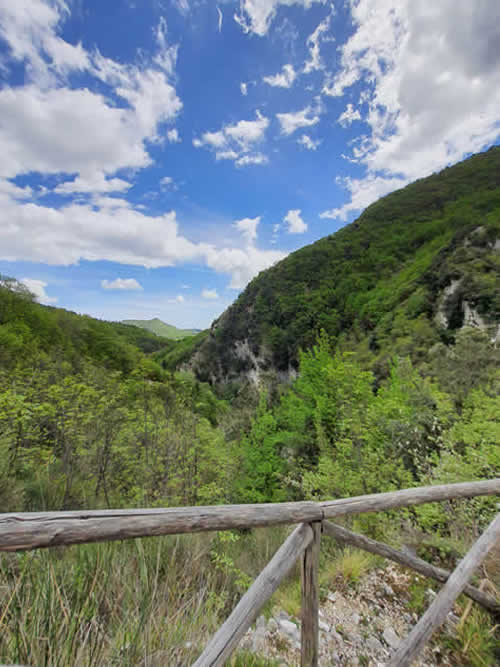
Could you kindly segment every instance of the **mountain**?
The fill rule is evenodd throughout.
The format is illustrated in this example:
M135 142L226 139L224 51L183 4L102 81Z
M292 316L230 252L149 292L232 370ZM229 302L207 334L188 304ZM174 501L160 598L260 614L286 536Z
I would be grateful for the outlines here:
M168 324L158 318L154 318L150 320L123 320L122 324L135 326L146 330L159 336L173 340L179 340L186 337L198 334L202 330L196 329L179 329L172 325Z
M368 207L358 219L335 233L297 251L255 278L233 304L217 319L188 362L198 378L216 383L245 378L256 382L262 374L271 371L283 379L293 376L298 366L299 349L309 348L323 329L336 345L353 351L382 373L392 355L408 355L418 362L436 342L452 343L455 334L465 323L488 330L492 337L497 337L500 312L499 252L500 248L500 147L493 148L390 194Z
M146 330L128 326L117 322L109 322L78 314L59 308L39 304L23 284L12 278L0 275L0 370L4 364L9 368L19 360L51 358L78 368L84 360L103 367L128 373L140 363L144 356L168 350L175 344Z

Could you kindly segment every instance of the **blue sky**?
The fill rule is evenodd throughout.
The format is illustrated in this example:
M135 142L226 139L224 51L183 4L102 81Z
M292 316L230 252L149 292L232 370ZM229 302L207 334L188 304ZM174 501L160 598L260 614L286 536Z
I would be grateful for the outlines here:
M252 277L292 251L341 228L376 198L497 142L500 135L500 4L495 0L440 0L439 4L421 0L219 0L0 0L0 272L24 280L41 301L108 319L159 317L180 327L207 327L234 299Z

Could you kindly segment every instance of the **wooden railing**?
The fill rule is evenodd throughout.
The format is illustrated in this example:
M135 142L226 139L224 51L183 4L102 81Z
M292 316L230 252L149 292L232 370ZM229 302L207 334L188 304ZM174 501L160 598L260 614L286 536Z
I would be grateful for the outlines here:
M399 491L321 502L314 502L127 510L106 510L0 514L0 551L17 551L56 546L193 532L247 528L285 524L298 524L248 590L194 663L194 667L213 667L223 665L233 652L266 603L297 561L301 560L302 593L301 628L301 666L313 667L318 664L319 645L318 616L319 599L318 576L320 542L322 533L342 543L383 556L445 584L439 594L391 659L390 667L410 665L433 633L443 622L458 596L462 592L494 614L500 614L500 603L484 592L467 583L493 545L500 540L500 513L495 518L452 573L332 523L327 519L358 513L383 511L425 503L486 495L500 494L500 478L492 480L407 489Z

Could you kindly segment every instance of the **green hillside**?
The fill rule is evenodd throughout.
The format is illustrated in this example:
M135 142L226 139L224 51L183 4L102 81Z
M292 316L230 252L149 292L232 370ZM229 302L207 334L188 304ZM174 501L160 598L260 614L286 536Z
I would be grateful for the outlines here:
M214 381L236 379L244 374L269 370L287 372L298 367L298 349L311 347L322 329L340 346L362 352L375 364L383 365L393 354L409 354L416 360L437 342L451 340L466 319L479 318L493 330L500 317L500 288L498 240L500 236L500 147L495 147L428 178L422 179L373 203L356 221L337 232L295 252L254 279L231 307L214 323L207 338L193 359L192 366L200 378Z
M179 329L172 325L168 324L158 318L154 318L149 320L123 320L122 324L135 326L151 332L158 336L174 340L179 340L189 336L193 336L201 332L199 329Z
M367 209L357 222L293 254L274 267L260 274L210 329L174 342L136 326L101 321L36 303L26 287L12 278L0 277L0 509L8 511L207 505L332 499L426 485L495 478L500 470L500 363L499 328L500 149L496 148L386 197ZM0 554L1 661L11 664L144 665L146 656L158 656L161 664L190 664L286 536L277 526L273 530L217 532L201 536L178 536L22 554ZM411 545L419 556L451 571L497 512L495 496L350 517L348 526L395 546ZM495 665L498 630L487 614L476 609L462 617L466 605L460 600L454 611L465 620L454 634L435 633L442 660L453 665ZM332 543L324 545L320 576L321 590L352 591L365 571L380 576L380 561L359 559L359 553ZM428 601L429 580L400 579L397 588L411 612L422 613ZM291 574L271 603L294 615L300 595L300 582ZM500 590L498 559L482 565L481 578Z

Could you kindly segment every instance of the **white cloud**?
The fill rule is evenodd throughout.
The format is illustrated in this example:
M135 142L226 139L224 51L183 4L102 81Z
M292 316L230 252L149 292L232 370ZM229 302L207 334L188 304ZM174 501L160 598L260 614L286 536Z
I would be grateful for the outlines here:
M216 8L218 15L218 31L220 34L222 30L223 16L222 12L218 6L216 6Z
M347 178L343 180L339 178L339 185L343 185L350 193L351 197L351 201L339 208L324 211L320 215L321 218L326 218L347 220L348 214L352 212L361 210L381 197L396 189L403 187L408 184L410 179L396 177L376 176L372 174L363 179L357 179Z
M305 222L302 218L300 209L292 209L294 210L289 210L282 221L288 225L288 233L293 234L301 234L306 232L308 228L307 224Z
M257 228L262 217L258 216L254 218L245 218L234 222L234 225L241 233L247 242L248 244L252 244L256 241L257 237Z
M73 46L57 35L62 23L69 14L68 5L61 0L18 0L0 5L0 35L9 47L8 58L2 64L7 70L13 60L24 63L27 85L14 87L4 86L0 91L0 150L3 156L0 175L8 178L31 172L50 174L64 173L76 175L75 185L83 192L92 191L85 183L100 181L121 169L147 167L151 162L146 143L160 140L159 126L175 119L183 106L171 82L177 57L177 48L166 43L166 25L161 20L156 32L157 52L149 61L143 54L141 65L124 65L103 56L97 51L89 54L81 45ZM70 88L66 77L74 71L82 71L105 84L105 93L94 92L89 88ZM119 100L108 98L107 94L117 96ZM69 184L64 192L71 192Z
M206 288L202 290L201 294L202 298L212 300L218 299L220 297L215 289L206 289Z
M173 178L170 176L164 176L160 181L160 185L163 191L164 190L177 190L178 188L177 184L175 183Z
M105 279L101 281L101 287L106 290L123 290L130 291L141 290L143 289L139 282L135 279L131 278L127 279L117 278L115 280L111 281Z
M17 0L13 2L2 2L0 9L0 36L7 43L11 57L19 62L26 62L28 79L37 81L46 86L52 84L71 70L85 70L89 65L88 55L79 43L75 46L63 40L56 35L56 29L69 13L68 5L61 0L46 3L42 0Z
M238 166L244 166L250 164L264 164L268 159L261 153L253 153L255 146L262 142L270 120L257 111L255 120L251 121L242 120L233 125L223 126L221 130L213 132L206 132L199 138L193 139L193 145L198 148L204 147L214 152L217 160L226 159L234 160Z
M241 26L245 33L253 33L260 36L264 36L268 31L271 24L276 15L277 10L279 6L286 6L299 5L306 9L310 9L314 3L324 3L326 0L240 0L240 13L234 15L235 21Z
M167 131L167 141L170 143L177 143L181 142L181 138L180 137L177 128L173 128Z
M312 126L318 123L320 119L317 111L310 106L305 107L307 108L295 112L281 113L276 114L281 126L281 133L287 136L293 133L299 128Z
M320 23L311 35L307 38L307 45L309 49L309 57L304 66L303 73L307 74L312 71L325 69L321 58L320 49L320 43L323 38L324 33L327 33L330 27L331 17L331 13L322 21Z
M282 67L282 71L275 75L263 77L263 81L269 85L273 87L277 87L290 88L293 84L297 76L296 72L291 64L287 64Z
M72 181L67 181L58 185L53 191L59 194L84 193L99 193L122 192L127 190L131 187L131 183L118 178L106 179L103 173L95 172L86 177L78 177Z
M296 141L305 148L309 150L316 150L319 146L322 143L320 139L314 141L308 134L304 134Z
M500 115L500 61L497 55L500 36L500 3L486 1L472 3L467 0L443 0L430 6L427 0L359 0L350 4L355 31L341 49L341 69L327 81L323 93L333 96L340 96L355 83L362 88L360 99L369 106L365 119L370 129L369 136L353 151L353 159L367 168L367 178L347 182L353 200L343 207L327 212L344 218L351 211L370 203L370 198L404 183L429 174L484 148L498 139Z
M40 280L27 278L23 278L20 282L24 284L40 303L47 305L53 304L58 301L58 297L51 297L46 293L45 288L49 285L45 282Z
M248 92L248 84L245 82L241 82L240 85L240 89L241 93L243 96L247 96Z
M356 120L361 120L361 115L358 109L354 109L353 105L352 103L348 103L346 108L342 114L338 118L338 122L344 127L346 127Z
M101 260L151 268L170 266L188 262L202 264L219 273L230 275L230 287L241 288L256 274L284 257L285 253L258 249L254 246L250 224L245 235L247 242L243 249L218 247L212 244L192 242L180 233L175 211L171 211L162 215L151 216L131 207L127 201L117 198L97 198L89 204L73 203L56 209L36 203L23 201L22 189L1 186L6 182L0 182L0 261L25 261L67 266L83 260L94 261Z
M230 248L214 249L209 250L207 254L207 265L220 273L231 275L230 288L241 289L245 287L249 281L261 271L268 268L285 257L286 253L280 251L268 250L261 250L252 245L248 245L245 249Z
M184 303L185 301L185 297L182 295L177 295L175 298L169 299L168 300L169 303Z
M268 157L261 153L256 153L251 155L244 155L238 158L235 163L239 167L243 166L252 165L262 165L268 163Z

